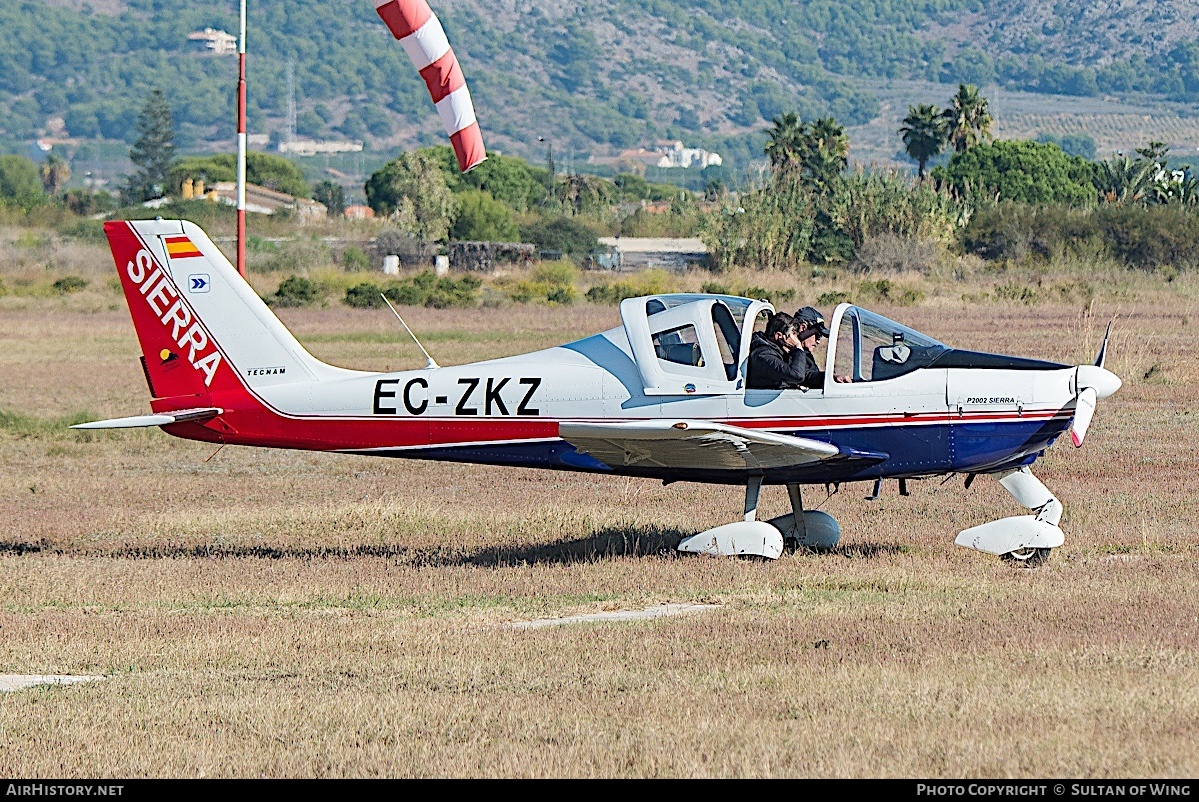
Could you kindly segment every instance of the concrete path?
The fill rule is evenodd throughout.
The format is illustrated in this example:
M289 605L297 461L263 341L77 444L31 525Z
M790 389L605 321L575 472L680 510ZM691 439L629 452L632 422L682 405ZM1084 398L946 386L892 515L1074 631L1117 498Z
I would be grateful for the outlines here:
M0 675L0 692L11 692L34 686L47 684L56 685L71 684L101 680L103 677L97 676L45 675Z
M578 623L644 620L720 609L720 605L693 604L669 604L653 606L640 610L623 610L581 615L568 617L509 623L510 628L529 629Z

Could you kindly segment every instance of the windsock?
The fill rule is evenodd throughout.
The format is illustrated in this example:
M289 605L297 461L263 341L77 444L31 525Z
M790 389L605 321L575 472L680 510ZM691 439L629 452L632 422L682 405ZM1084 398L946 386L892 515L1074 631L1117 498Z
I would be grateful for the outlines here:
M461 170L469 171L487 158L470 94L461 69L440 22L425 0L376 0L376 11L403 46L422 77L448 133Z

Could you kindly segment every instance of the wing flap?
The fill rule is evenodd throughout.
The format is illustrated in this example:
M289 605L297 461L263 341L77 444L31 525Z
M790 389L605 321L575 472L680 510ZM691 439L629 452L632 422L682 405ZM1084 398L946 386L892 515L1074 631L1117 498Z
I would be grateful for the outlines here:
M689 420L654 420L605 423L565 422L559 423L559 435L578 449L609 465L616 466L639 465L678 469L755 470L790 468L847 456L835 446L821 441L707 421Z
M212 407L210 408L195 408L166 413L160 413L97 421L74 425L69 428L75 429L104 429L137 428L166 425L175 423L207 420L221 414L223 409Z

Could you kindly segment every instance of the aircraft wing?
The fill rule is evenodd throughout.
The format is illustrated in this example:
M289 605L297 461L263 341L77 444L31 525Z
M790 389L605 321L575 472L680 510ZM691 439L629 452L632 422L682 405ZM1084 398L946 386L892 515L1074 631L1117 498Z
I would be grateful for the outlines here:
M611 466L642 465L686 469L756 470L790 468L843 457L873 458L886 456L859 452L847 453L830 444L821 441L701 420L665 420L602 422L561 422L558 435L576 448Z

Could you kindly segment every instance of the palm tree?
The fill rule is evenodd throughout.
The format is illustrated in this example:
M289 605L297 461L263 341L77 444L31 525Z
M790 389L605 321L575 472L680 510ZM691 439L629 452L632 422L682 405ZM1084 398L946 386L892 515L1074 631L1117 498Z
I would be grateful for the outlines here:
M822 151L826 152L832 160L839 162L843 169L847 164L849 152L849 141L844 129L833 117L819 118L811 124L807 137L809 152Z
M769 158L772 166L778 174L786 173L801 166L803 159L807 126L801 123L796 113L785 113L773 119L773 127L768 133L769 139L765 146L765 151Z
M52 153L47 158L46 162L42 163L39 169L40 179L47 194L56 195L70 178L71 172L69 163L61 157Z
M1101 199L1106 202L1119 204L1143 201L1148 193L1152 191L1159 167L1156 162L1145 159L1133 159L1123 155L1117 155L1109 160L1098 163L1094 180Z
M962 152L984 140L992 138L990 128L993 120L989 112L987 100L981 96L977 87L960 83L958 92L951 100L951 106L942 112L946 125L946 138L953 146L956 152Z
M822 191L826 190L838 180L848 164L849 142L843 127L832 117L818 119L812 123L805 138L805 148L803 170L804 177L810 186Z
M909 114L904 120L900 131L907 155L918 163L918 177L922 181L926 175L926 166L929 160L940 154L946 142L945 118L936 106L929 104L921 104L909 107Z

